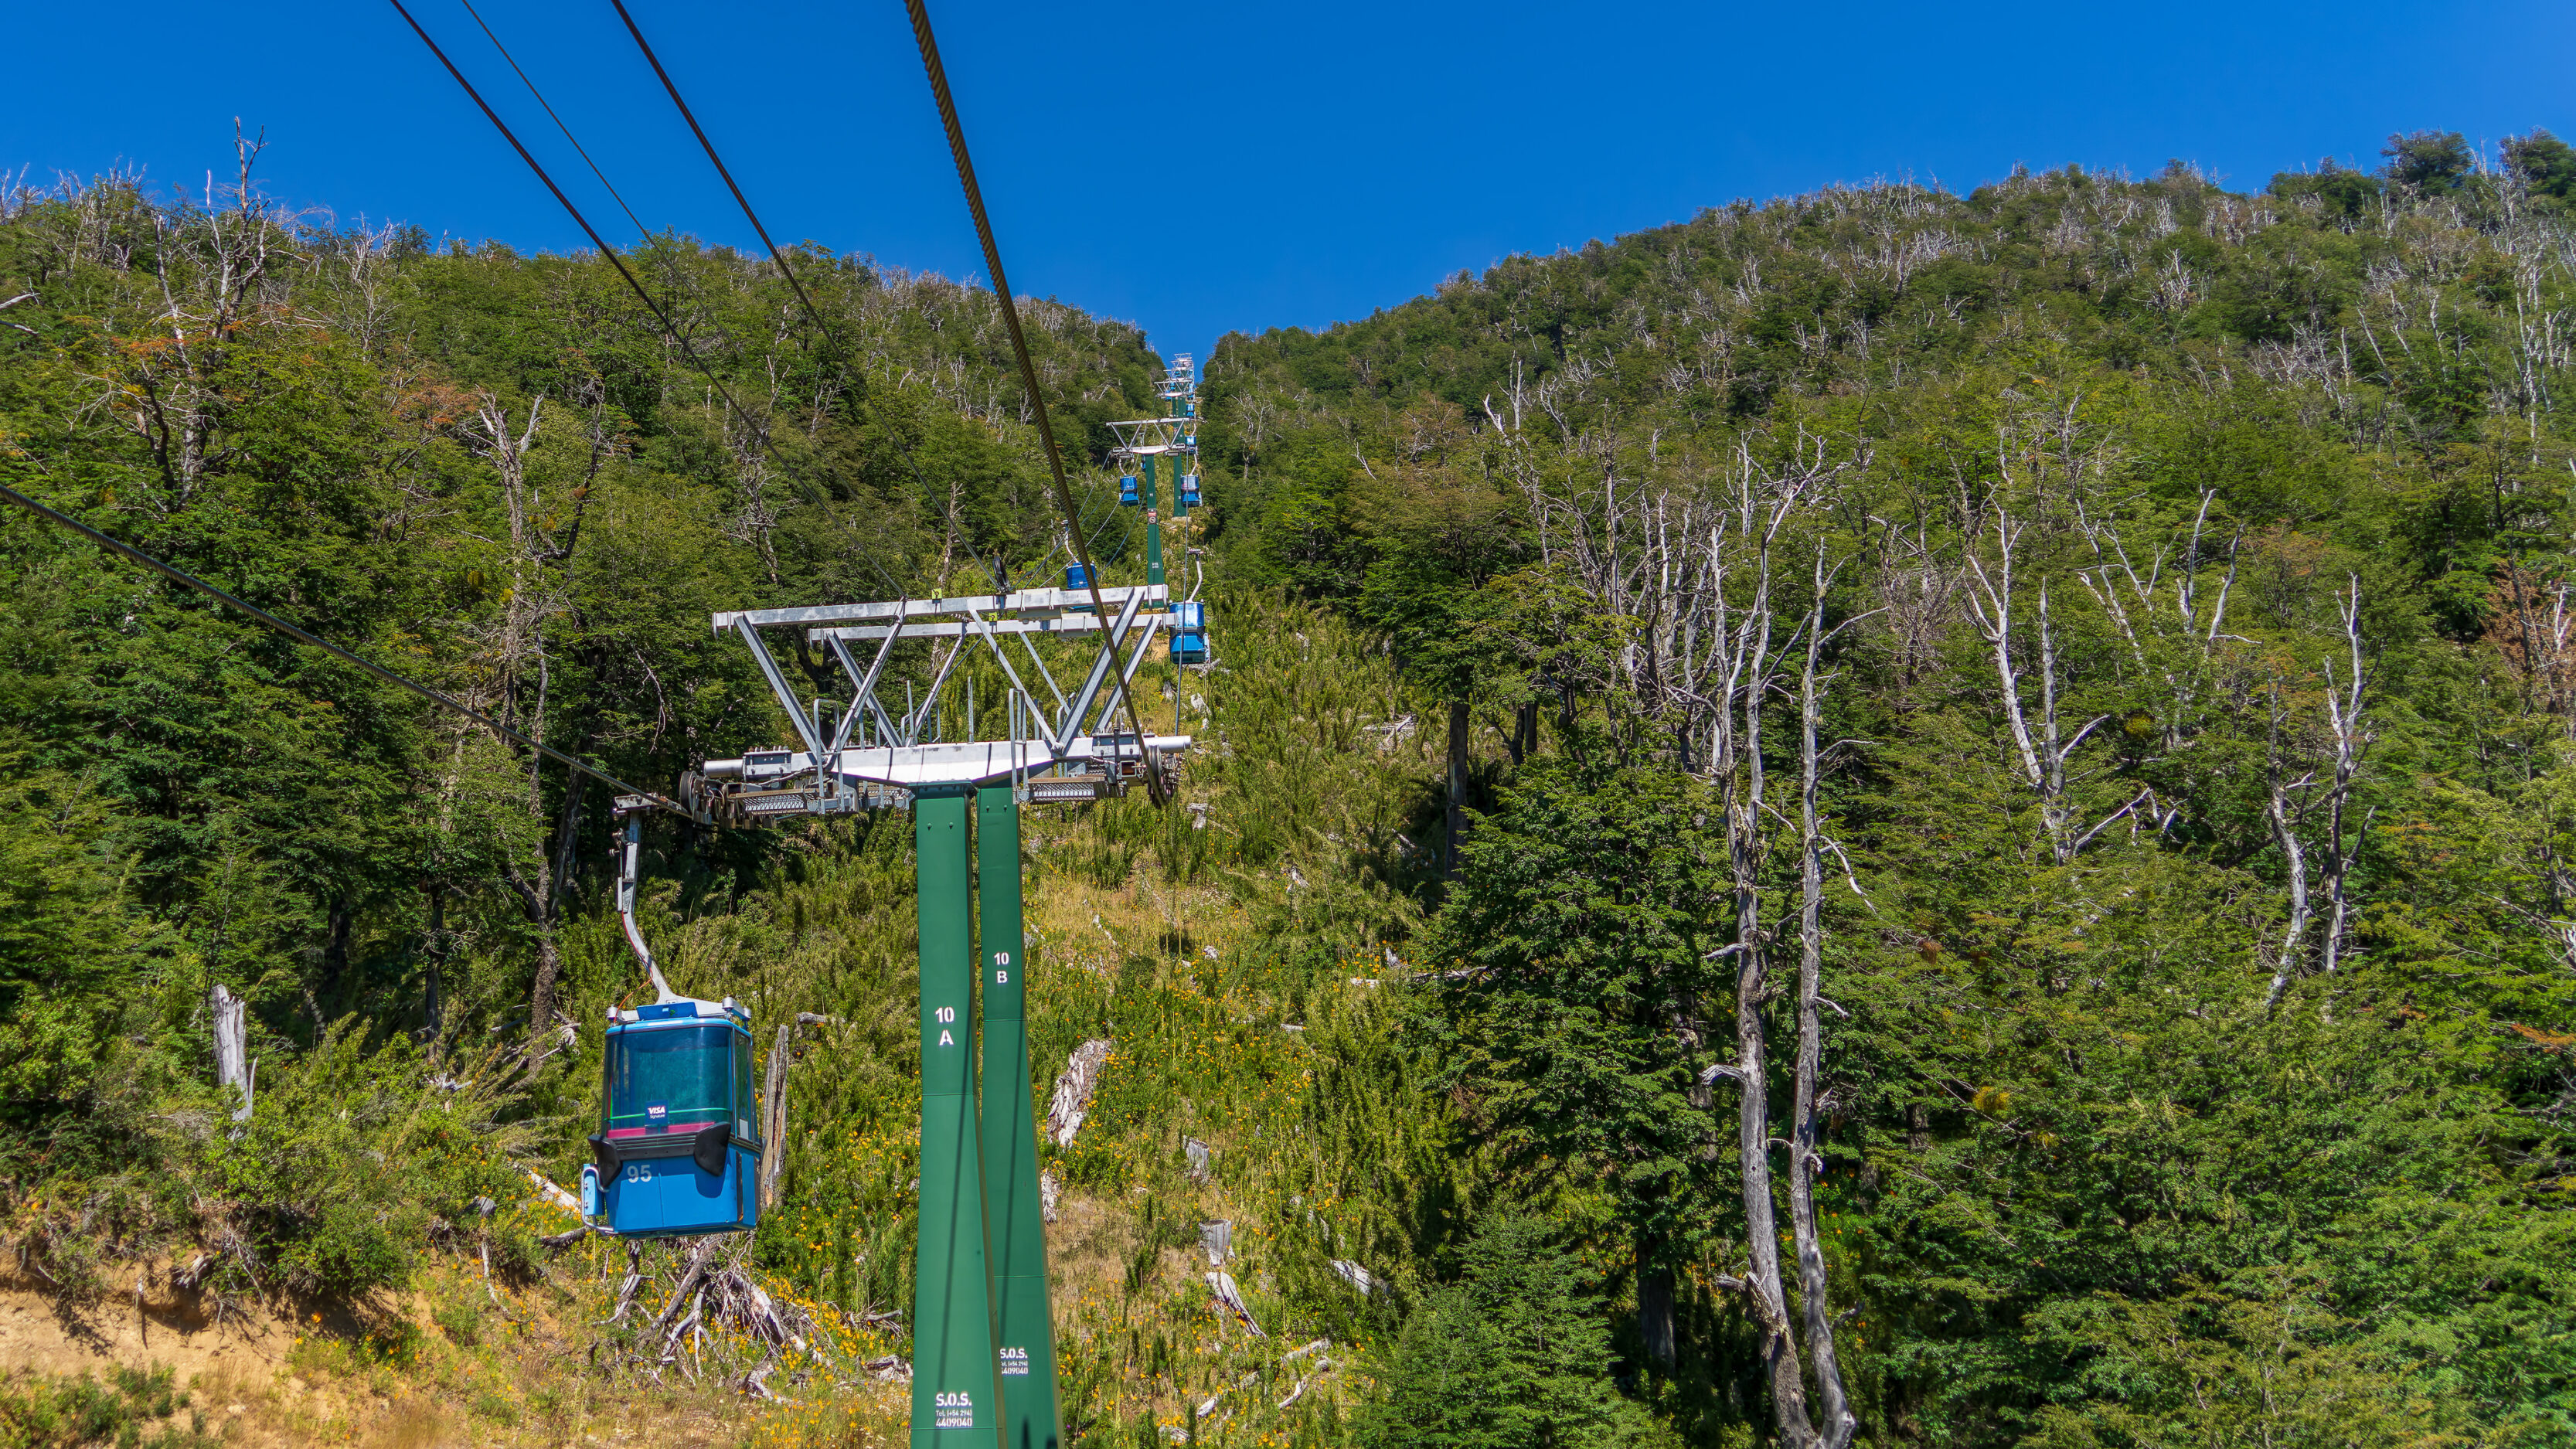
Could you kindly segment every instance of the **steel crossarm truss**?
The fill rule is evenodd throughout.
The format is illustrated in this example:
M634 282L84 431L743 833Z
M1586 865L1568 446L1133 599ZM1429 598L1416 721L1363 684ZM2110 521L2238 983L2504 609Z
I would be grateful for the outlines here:
M890 622L897 619L928 618L977 610L998 614L1050 614L1091 607L1092 595L1088 590L1044 588L997 594L983 594L863 603L720 612L712 616L712 631L719 634L745 626L764 627L787 625L814 626ZM1100 589L1100 597L1107 605L1122 602L1132 592L1141 592L1154 602L1164 597L1156 585Z
M1169 604L1165 585L1101 589L1099 598L1116 612L1107 619L1091 612L1089 590L1033 589L1006 593L728 612L713 616L714 629L739 634L798 736L794 746L706 764L705 775L761 792L761 809L828 814L885 798L884 792L1066 775L1121 779L1189 747L1191 737L1103 732L1169 614L1145 610ZM953 741L928 739L941 695L979 639L1008 682L1012 725L1009 739ZM761 635L763 627L801 626L805 642L826 647L852 686L847 705L832 722L825 699L803 699ZM896 644L917 641L932 648L935 667L926 689L896 710L879 697ZM1090 670L1068 697L1035 646L1050 637L1083 642L1091 655ZM1041 702L1002 642L1015 635L1052 702ZM863 719L873 738L855 739Z
M990 782L1041 775L1060 766L1095 773L1139 759L1138 742L1132 735L1102 733L1077 736L1061 749L1039 736L1017 741L978 741L899 746L855 746L837 752L832 773L844 781L911 789L929 785ZM812 773L812 757L801 752L787 752L760 768L762 777L787 779ZM1171 753L1189 748L1194 738L1186 735L1147 735L1142 744L1147 755ZM738 773L741 761L712 761L710 770Z
M1195 451L1194 445L1183 442L1184 435L1195 437L1197 419L1165 418L1112 422L1108 425L1121 442L1115 453L1146 456Z

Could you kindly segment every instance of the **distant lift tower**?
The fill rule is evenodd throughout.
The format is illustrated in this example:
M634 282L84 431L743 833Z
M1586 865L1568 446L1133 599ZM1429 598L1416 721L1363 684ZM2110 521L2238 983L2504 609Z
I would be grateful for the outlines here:
M1147 578L1150 583L1166 582L1157 460L1171 459L1176 522L1185 521L1200 497L1197 458L1196 380L1191 355L1180 353L1173 358L1156 393L1167 416L1109 424L1121 443L1111 454L1120 463L1120 505L1145 509Z
M713 628L742 638L797 735L793 745L709 763L682 782L683 806L710 820L742 822L910 805L918 845L922 1112L911 1436L917 1449L1061 1448L1026 1032L1018 804L1121 796L1135 782L1172 786L1190 737L1122 734L1109 727L1155 634L1169 618L1160 582L1098 591L1042 589L1012 593L718 613ZM801 697L763 640L771 628L802 628L802 646L827 648L852 685L847 700ZM978 710L971 684L945 709L961 658L980 648L999 664L1007 698ZM927 646L912 662L929 673L925 690L907 683L900 711L890 703L889 662L906 642ZM1090 664L1070 698L1059 688L1040 643L1069 665ZM981 1106L974 1097L975 972L983 990ZM1049 691L1043 702L1026 684L1006 639ZM974 860L982 864L978 902L969 902ZM981 952L972 941L980 903Z
M1166 583L1156 461L1171 458L1176 486L1195 451L1195 421L1175 418L1159 418L1109 423L1120 444L1111 454L1122 462L1121 503L1140 502L1147 521L1146 558L1148 584L1158 586ZM1130 479L1140 480L1136 498L1130 500L1128 485ZM1190 476L1194 492L1195 475ZM1138 471L1126 472L1131 465Z
M1196 427L1196 399L1197 383L1192 355L1183 353L1174 355L1167 367L1166 376L1158 392L1168 416L1185 424L1180 435L1184 448L1176 460L1175 481L1175 518L1185 520L1199 503Z
M1167 435L1175 466L1175 524L1187 525L1192 511L1200 506L1201 470L1198 455L1197 382L1192 355L1184 353L1172 357L1157 395L1163 399L1170 426ZM1212 663L1208 637L1206 604L1198 597L1201 574L1194 578L1188 597L1172 605L1174 619L1170 653L1175 665L1205 668ZM1193 562L1202 556L1203 549L1188 545L1186 552ZM1180 701L1175 693L1176 722ZM1149 545L1154 542L1149 529Z

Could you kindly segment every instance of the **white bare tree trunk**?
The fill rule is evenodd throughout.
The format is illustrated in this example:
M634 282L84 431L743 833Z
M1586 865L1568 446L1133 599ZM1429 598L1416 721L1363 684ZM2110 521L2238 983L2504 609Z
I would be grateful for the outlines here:
M1808 1359L1816 1382L1822 1449L1847 1449L1858 1427L1841 1377L1830 1308L1829 1286L1814 1198L1814 1180L1822 1171L1819 1084L1823 1051L1821 1019L1823 853L1828 848L1818 820L1819 754L1817 741L1822 685L1816 670L1825 641L1824 606L1828 583L1820 552L1800 683L1800 960L1789 1198Z
M2270 741L2267 751L2267 824L2285 859L2289 894L2288 914L2266 998L2267 1007L2277 1004L2299 972L2311 916L2305 852L2297 830L2306 811L2292 808L2290 794L2313 783L2313 772L2285 781L2280 742L2282 715L2276 684L2271 707Z
M2359 615L2361 588L2355 575L2342 612L2348 649L2348 682L2339 698L2332 661L2326 662L2326 706L2335 749L2334 782L2328 805L2328 836L2324 875L2328 920L2321 946L2321 968L2328 977L2337 973L2351 913L2348 881L2366 838L2369 812L2365 813L2358 829L2347 829L2347 815L2364 745L2368 742L2362 722L2364 677Z
M1736 958L1736 1061L1722 1073L1736 1078L1739 1096L1739 1173L1746 1224L1746 1269L1728 1285L1742 1290L1763 1333L1761 1355L1782 1440L1797 1449L1816 1445L1796 1331L1790 1320L1782 1277L1770 1153L1768 1054L1761 1009L1769 994L1767 936L1761 924L1760 874L1768 848L1766 780L1760 744L1762 706L1777 677L1778 658L1772 640L1770 545L1795 498L1759 498L1750 472L1742 480L1736 508L1738 545L1749 549L1754 580L1739 623L1720 645L1727 650L1726 689L1713 742L1712 769L1722 783L1736 940L1725 950Z
M255 1063L247 1058L246 1002L218 983L211 987L209 997L219 1086L239 1089L239 1104L233 1109L232 1120L239 1123L252 1119Z
M787 1116L786 1095L787 1067L794 1023L783 1023L777 1030L773 1051L766 1069L763 1100L762 1161L760 1176L759 1202L764 1212L774 1205L784 1158Z

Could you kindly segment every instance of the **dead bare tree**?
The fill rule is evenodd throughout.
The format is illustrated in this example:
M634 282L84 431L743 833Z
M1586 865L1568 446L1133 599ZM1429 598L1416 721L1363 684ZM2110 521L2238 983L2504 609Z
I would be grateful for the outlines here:
M1911 527L1876 518L1882 529L1877 588L1894 656L1896 697L1909 704L1915 689L1939 667L1939 642L1954 617L1964 571L1942 557L1948 551L1935 544L1930 520L1919 520Z
M499 481L509 532L507 565L511 582L491 644L501 718L538 742L547 743L551 656L543 633L548 620L566 608L567 585L558 567L576 550L590 489L610 451L594 414L588 467L559 514L548 511L543 491L530 469L531 454L540 436L544 397L531 400L524 427L513 431L507 406L488 393L480 398L464 430L471 446L491 464ZM555 987L562 965L557 928L571 880L585 792L577 782L566 787L550 832L530 865L505 855L502 873L536 936L537 968L531 990L528 1029L531 1042L552 1030ZM543 777L532 754L527 761L525 793L527 814L541 822L548 817ZM532 699L527 675L534 673Z
M2090 735L2113 717L2101 714L2069 730L2060 717L2062 674L2046 582L2037 589L2033 662L2039 685L2039 710L2035 725L2024 697L2024 671L2015 654L2018 641L2016 555L2025 527L1999 506L1993 510L1994 548L1991 563L1973 546L1965 558L1972 586L1966 598L1971 617L1988 646L1997 677L1999 705L2012 741L2018 773L2038 805L2045 837L2056 864L2065 865L2113 824L2154 799L2145 791L2088 825L2081 824L2068 790L2068 761Z
M2347 830L2347 817L2364 749L2369 739L2363 723L2364 675L2360 621L2361 587L2356 574L2339 602L2347 647L2347 677L2339 689L2333 659L2322 661L2326 687L2325 702L2333 748L2332 787L2325 803L2328 817L2324 882L2329 922L2321 945L2321 970L2330 977L2338 972L2351 916L2350 879L2366 837L2371 811L2365 811L2358 828Z
M167 333L167 345L134 344L117 350L115 364L97 380L106 386L100 405L134 432L150 453L166 491L156 504L164 514L178 512L192 502L209 472L230 456L219 425L231 378L228 363L257 320L279 262L300 259L294 214L264 203L250 180L265 140L244 135L236 121L237 174L230 206L218 207L210 180L202 211L152 208L151 275L159 293L158 329Z
M2311 915L2305 852L2297 828L2304 816L2304 809L2293 809L2291 796L2314 782L2313 770L2286 780L2281 737L2285 716L2276 679L2269 694L2266 760L2267 793L2266 824L2285 858L2289 897L2287 916L2266 1001L2267 1005L2276 1004L2297 972Z
M209 998L219 1086L238 1089L239 1103L232 1112L232 1121L245 1122L252 1118L256 1060L247 1058L246 1002L218 982L210 988Z
M2097 560L2092 568L2075 571L2127 645L2141 675L2161 677L2168 706L2159 712L2164 749L2181 749L2201 711L2218 643L2222 637L2227 606L2236 577L2241 532L2227 543L2227 568L2214 600L2202 604L2198 571L2209 512L2216 500L2216 490L2205 490L2188 536L2178 551L2159 547L2142 573L2131 558L2114 517L2077 510L2078 523Z
M1797 1000L1797 1053L1794 1067L1789 1199L1807 1355L1816 1383L1821 1426L1813 1442L1823 1449L1846 1449L1859 1427L1842 1381L1833 1330L1828 1280L1814 1198L1814 1180L1822 1173L1820 1080L1823 1056L1822 1008L1843 1012L1822 995L1823 943L1822 907L1825 854L1838 849L1824 836L1819 817L1820 754L1817 741L1823 692L1831 677L1817 668L1834 634L1868 616L1854 616L1827 630L1824 611L1832 577L1818 548L1799 685L1800 795L1800 966Z
M327 314L334 328L355 340L362 355L373 361L380 356L388 306L384 294L392 259L400 239L400 229L389 223L370 230L361 219L361 226L339 238L337 252L341 275L334 279L339 304Z
M1768 995L1766 934L1761 923L1761 868L1768 851L1767 783L1760 746L1762 708L1778 669L1773 633L1771 546L1795 499L1758 497L1749 474L1738 495L1737 534L1752 552L1750 594L1720 646L1726 655L1725 687L1714 727L1709 763L1722 783L1736 940L1720 954L1736 956L1736 1055L1730 1071L1738 1090L1738 1162L1746 1229L1747 1269L1725 1283L1743 1293L1763 1333L1762 1356L1783 1438L1802 1447L1814 1438L1795 1331L1789 1320L1780 1268L1772 1176L1768 1055L1760 1008Z
M2490 600L2497 606L2487 627L2487 637L2497 647L2522 689L2526 708L2535 707L2560 716L2570 734L2576 736L2576 608L2571 608L2571 594L2576 592L2565 578L2547 578L2509 562Z
M723 421L724 440L734 454L741 502L721 526L726 536L756 548L772 585L780 579L774 536L780 520L780 511L768 495L774 474L759 431L739 416L728 412ZM956 498L953 486L947 511L949 544L954 546ZM943 551L941 578L950 555Z
M2360 623L2361 587L2357 576L2351 576L2349 591L2337 591L2348 662L2339 682L2334 659L2321 660L2330 780L2327 790L2292 807L2291 796L2317 782L2317 770L2309 769L2294 780L2285 780L2281 741L2284 718L2277 682L2272 690L2267 751L2267 823L2284 856L2289 898L2289 915L2265 1002L2275 1007L2305 965L2305 935L2313 917L2308 878L2308 850L2299 837L2299 828L2311 814L2322 811L2327 821L2320 881L2326 901L2327 925L2319 949L2319 970L2330 977L2338 972L2352 916L2350 880L2364 843L2371 813L2366 810L2356 829L2349 820L2349 809L2369 736L2364 723L2364 673Z
M1780 531L1805 496L1804 479L1774 481L1750 469L1739 474L1730 514L1712 536L1714 573L1749 573L1739 604L1728 606L1721 586L1714 639L1720 684L1709 762L1722 790L1735 939L1714 954L1736 960L1735 1060L1705 1068L1701 1083L1731 1078L1738 1094L1738 1167L1746 1224L1745 1269L1719 1278L1721 1286L1742 1293L1762 1333L1762 1357L1780 1437L1798 1449L1844 1449L1856 1430L1825 1320L1825 1275L1808 1186L1813 1144L1801 1144L1814 1125L1822 1029L1806 1015L1818 1001L1806 962L1820 966L1821 920L1810 926L1802 904L1802 943L1812 943L1816 956L1802 951L1801 1026L1793 1101L1802 1141L1784 1143L1772 1134L1767 1043L1761 1009L1770 996L1770 932L1761 921L1761 875L1771 853L1769 789L1761 747L1763 710L1801 636L1809 646L1801 693L1802 720L1814 706L1817 611L1785 640L1775 640L1772 556ZM1791 1320L1783 1278L1770 1153L1783 1144L1792 1150L1790 1199L1808 1351L1802 1355L1799 1329ZM1800 781L1811 807L1802 826L1802 844L1820 849L1812 815L1812 723ZM1813 1368L1824 1426L1820 1432L1809 1408L1807 1375Z

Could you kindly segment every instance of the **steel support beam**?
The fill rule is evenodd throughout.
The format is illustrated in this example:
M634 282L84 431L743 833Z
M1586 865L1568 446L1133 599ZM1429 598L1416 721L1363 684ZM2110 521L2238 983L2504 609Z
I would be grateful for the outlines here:
M981 786L975 796L983 1008L981 1028L984 1185L993 1259L1004 1449L1057 1449L1062 1444L1025 1007L1026 977L1018 805L1009 782Z
M903 628L903 621L883 629L884 639L868 669L862 675L849 651L838 639L829 640L830 646L845 670L856 683L850 707L843 716L829 747L834 755L848 743L863 708L872 712L883 729L885 723L883 710L874 697L875 686Z
M791 687L755 629L744 627L737 630L745 641L781 707L810 753L818 758L824 756L823 741L806 714L805 706Z
M981 1145L973 1091L973 989L976 970L971 933L967 786L943 786L918 790L913 809L917 844L922 1106L910 1449L996 1449L1003 1400L997 1362Z
M862 704L876 722L880 740L892 744L900 732L894 721L877 698L874 689L877 676L877 666L872 666L856 696L852 715L845 717L840 744L846 745L850 719L856 718L856 708ZM848 674L855 679L863 678L855 660L843 640L835 636L826 635L826 640Z
M723 612L710 616L716 633L738 626L817 625L870 622L958 613L964 606L995 613L1058 612L1091 607L1090 591L1047 588L994 594ZM1102 589L1103 603L1117 603L1140 592L1158 601L1162 596L1149 587L1127 586Z
M1165 582L1161 526L1159 518L1159 491L1154 457L1148 456L1143 459L1142 478L1142 501L1147 522L1146 557L1148 586L1162 586Z
M1070 748L1074 737L1081 734L1092 702L1113 666L1116 646L1123 641L1143 600L1142 590L1130 594L1113 629L1111 637L1096 659L1084 683L1057 726L1058 733L1051 745L1055 754L1064 755Z
M969 610L968 618L981 634L988 648L1003 671L1014 693L1014 698L1027 698L1034 702L1005 651L1001 647L996 636L997 626ZM1015 729L1011 737L1016 740L1020 737Z
M1066 707L1067 701L1035 647L1034 643L1024 634L1022 638L1023 646L1044 682L1048 683L1058 710L1062 711ZM1032 695L1031 704L1036 704Z
M1096 734L1107 730L1109 720L1126 694L1133 676L1151 645L1155 630L1166 616L1154 616L1147 619L1145 627L1119 676L1117 684L1092 731Z
M906 733L903 743L913 745L924 743L923 730L925 723L935 721L937 704L942 690L959 656L965 651L966 637L960 634L925 691L918 707L909 713L905 721Z
M1107 626L1091 614L1016 618L995 618L987 622L995 634L1075 634L1096 632ZM981 633L980 627L963 619L932 622L907 622L901 629L906 640L958 637L961 633ZM851 640L884 639L894 626L877 624L817 626L808 629L809 640L836 638ZM968 606L958 611L978 620L985 617Z

